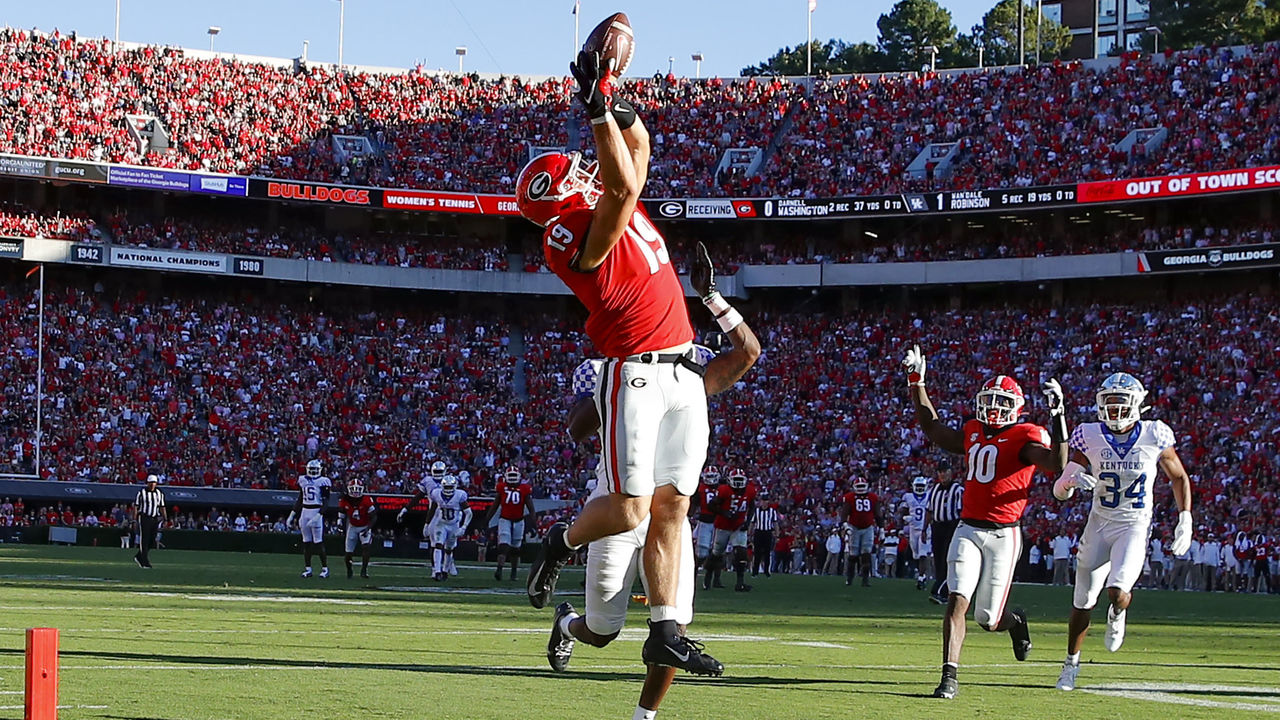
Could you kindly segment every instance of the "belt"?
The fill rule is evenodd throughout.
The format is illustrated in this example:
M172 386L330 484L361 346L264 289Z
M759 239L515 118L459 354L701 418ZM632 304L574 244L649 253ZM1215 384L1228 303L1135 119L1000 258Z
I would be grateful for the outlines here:
M680 353L667 353L647 352L626 356L622 361L646 364L674 364L684 367L702 377L707 373L705 367L697 363L694 359L695 355L693 349Z
M311 505L303 504L302 507L304 509L320 509L323 507L320 505Z

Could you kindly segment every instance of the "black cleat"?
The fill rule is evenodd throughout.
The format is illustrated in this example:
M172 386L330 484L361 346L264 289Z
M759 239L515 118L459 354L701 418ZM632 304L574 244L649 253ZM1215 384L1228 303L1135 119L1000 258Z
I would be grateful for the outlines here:
M512 581L516 581L517 579L517 571L513 570L510 575L510 580Z
M354 574L353 572L353 568L349 566L346 570L346 575L348 579L352 579Z
M935 604L940 605L947 605L947 597L942 595L934 594L930 594L929 601Z
M739 583L734 587L735 592L749 592L752 590L752 586L744 583Z
M360 577L364 579L368 579L369 577L368 571L362 569L361 574L360 572Z
M145 567L145 566L141 558L140 554L136 554L133 558L134 562L141 568Z
M646 665L655 665L682 669L697 675L720 676L725 672L723 664L703 652L704 647L702 643L678 635L671 643L651 632L642 649L642 659Z
M559 573L572 555L572 551L565 542L565 536L569 527L567 523L557 522L549 528L539 551L537 558L529 572L527 591L530 604L535 608L540 609L546 606L554 592Z
M1032 644L1029 633L1029 627L1025 611L1021 609L1015 609L1010 612L1018 621L1009 631L1012 641L1012 645L1015 658L1019 661L1025 661L1032 648Z
M924 578L917 578L916 590L923 590L925 586L925 582L926 582Z
M571 635L567 635L561 631L560 626L562 619L575 611L573 607L569 602L562 602L556 609L551 632L547 647L547 658L551 668L557 672L565 671L570 661L575 644L575 640Z
M713 581L712 588L724 589L725 587L718 578Z
M933 698L953 699L958 692L958 683L956 678L944 675L939 684L933 693Z
M495 570L494 576L495 580L500 581L502 580L502 572L500 567Z

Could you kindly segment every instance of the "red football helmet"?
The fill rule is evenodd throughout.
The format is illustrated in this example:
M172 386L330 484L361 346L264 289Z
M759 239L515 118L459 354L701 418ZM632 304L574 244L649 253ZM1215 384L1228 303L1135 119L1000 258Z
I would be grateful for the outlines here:
M603 191L603 186L598 177L598 164L594 161L585 161L579 153L547 152L536 157L527 164L517 179L516 192L517 204L523 216L541 227L546 227L568 211L583 208L594 208Z
M1025 396L1019 384L1010 376L1000 375L987 381L977 395L976 400L977 419L987 425L998 427L1010 425L1017 422L1025 402Z

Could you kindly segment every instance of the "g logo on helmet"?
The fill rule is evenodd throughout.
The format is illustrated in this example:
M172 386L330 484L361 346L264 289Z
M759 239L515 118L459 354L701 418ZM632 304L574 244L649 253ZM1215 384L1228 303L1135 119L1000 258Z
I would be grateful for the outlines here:
M534 201L542 199L550 190L552 181L551 175L547 172L543 171L534 176L530 182L527 193L529 199Z

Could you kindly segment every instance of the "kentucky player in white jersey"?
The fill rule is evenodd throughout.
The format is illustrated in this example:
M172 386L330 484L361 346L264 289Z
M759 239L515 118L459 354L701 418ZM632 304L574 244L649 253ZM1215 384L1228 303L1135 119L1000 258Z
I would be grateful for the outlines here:
M299 494L294 506L285 524L292 525L295 516L299 518L299 526L302 538L305 568L301 576L306 579L312 576L312 553L319 552L322 566L319 577L328 578L327 555L323 541L324 521L323 508L327 501L332 485L330 479L323 475L322 466L319 460L312 459L306 465L305 474L299 477L297 483Z
M1176 451L1174 433L1162 420L1141 420L1141 410L1147 391L1135 377L1127 373L1116 373L1105 379L1096 395L1098 422L1078 425L1070 437L1071 459L1053 488L1056 498L1066 501L1077 488L1093 491L1091 510L1078 546L1076 578L1068 640L1068 654L1056 687L1062 690L1075 689L1081 648L1090 624L1090 613L1105 587L1110 600L1104 644L1109 651L1116 652L1124 640L1126 616L1132 597L1131 590L1142 574L1153 511L1153 487L1157 472L1162 472L1171 484L1179 512L1172 548L1173 555L1185 553L1192 541L1191 491L1189 478Z
M464 534L472 519L472 511L468 504L468 494L458 488L457 478L447 474L441 481L439 487L432 491L430 498L433 506L431 517L423 536L429 536L433 547L433 580L446 580L451 574L456 576L457 570L453 563L453 554L459 536Z
M927 511L927 495L929 484L928 478L916 477L912 483L912 491L903 495L903 502L908 512L909 544L916 565L917 589L923 589L928 579L929 554L925 549L927 545L925 538L927 532L925 520Z

